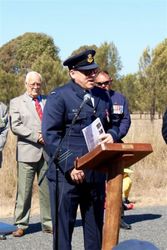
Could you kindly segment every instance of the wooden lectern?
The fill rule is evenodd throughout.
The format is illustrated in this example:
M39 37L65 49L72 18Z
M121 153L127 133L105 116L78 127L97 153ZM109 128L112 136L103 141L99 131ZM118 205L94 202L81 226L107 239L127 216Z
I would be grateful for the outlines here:
M76 169L82 169L91 168L100 171L105 171L107 174L107 191L106 204L105 219L103 229L103 235L102 250L112 250L113 247L118 244L119 236L120 218L122 202L122 191L123 171L124 167L128 167L132 165L140 160L152 152L153 152L151 144L139 143L116 143L110 144L105 143L105 144L98 145L95 149L81 157L77 160Z

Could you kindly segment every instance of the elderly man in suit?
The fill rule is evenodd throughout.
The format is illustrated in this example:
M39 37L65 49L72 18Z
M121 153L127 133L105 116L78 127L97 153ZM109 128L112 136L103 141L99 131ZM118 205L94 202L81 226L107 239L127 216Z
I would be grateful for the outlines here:
M46 101L46 97L41 94L42 82L42 78L40 74L36 72L32 71L27 74L25 82L26 92L22 95L11 100L10 103L10 123L12 132L17 136L17 148L16 157L18 164L18 171L17 192L15 210L15 225L17 225L17 230L13 232L13 236L20 237L24 235L29 223L32 193L33 182L36 174L37 174L38 182L39 183L44 174L47 169L46 155L44 151L44 141L41 132L41 127L42 111ZM42 229L43 232L52 232L52 228L50 210L50 204L48 188L48 183L45 177L39 186L40 214Z

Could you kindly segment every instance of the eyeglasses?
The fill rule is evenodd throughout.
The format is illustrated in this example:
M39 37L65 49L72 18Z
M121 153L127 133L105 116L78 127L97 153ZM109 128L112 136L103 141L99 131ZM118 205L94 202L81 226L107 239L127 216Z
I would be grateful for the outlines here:
M96 74L100 71L97 69L93 69L89 70L77 70L86 76L93 75L91 74Z
M110 81L106 81L104 82L97 82L95 83L99 86L105 85L106 86L110 84L112 82Z
M28 85L32 88L36 87L34 86L41 87L41 83L33 82L35 83L29 83Z

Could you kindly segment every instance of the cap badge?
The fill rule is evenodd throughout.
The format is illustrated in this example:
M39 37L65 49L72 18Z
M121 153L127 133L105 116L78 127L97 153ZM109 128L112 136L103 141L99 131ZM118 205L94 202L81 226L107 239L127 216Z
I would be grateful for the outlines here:
M92 54L88 54L87 62L92 63L94 59L93 60Z

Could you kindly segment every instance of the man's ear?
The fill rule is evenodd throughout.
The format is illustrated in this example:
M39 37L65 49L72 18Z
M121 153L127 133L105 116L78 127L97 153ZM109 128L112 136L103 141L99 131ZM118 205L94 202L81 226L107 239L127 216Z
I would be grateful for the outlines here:
M74 76L75 72L72 68L69 72L69 74L71 77L72 79Z

